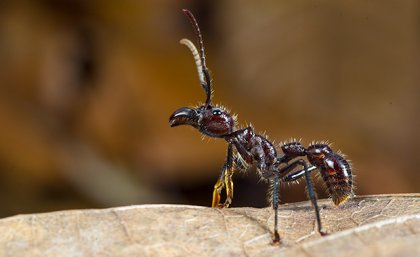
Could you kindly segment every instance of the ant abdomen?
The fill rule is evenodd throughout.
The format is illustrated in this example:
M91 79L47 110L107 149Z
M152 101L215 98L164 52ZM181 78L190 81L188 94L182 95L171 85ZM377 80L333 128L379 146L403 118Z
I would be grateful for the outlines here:
M342 156L332 150L328 144L320 143L311 144L306 150L300 142L295 141L295 142L286 143L281 146L284 155L281 159L281 162L288 162L293 159L302 156L306 156L310 164L314 166L314 168L318 169L325 184L327 190L335 205L339 205L345 202L347 199L353 195L353 178L351 168L347 160ZM292 181L301 177L304 173L300 171L292 174L283 178L283 181Z
M339 205L345 202L349 197L353 195L353 181L352 172L349 164L345 158L337 153L333 152L329 146L325 144L314 144L309 147L307 151L307 156L310 163L318 168L320 172L321 176L325 183L327 190L331 197L335 205Z

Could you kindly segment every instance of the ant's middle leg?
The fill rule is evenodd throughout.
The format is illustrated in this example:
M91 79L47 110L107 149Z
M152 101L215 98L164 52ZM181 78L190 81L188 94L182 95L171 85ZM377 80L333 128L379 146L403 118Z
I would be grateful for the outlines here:
M273 244L279 244L281 239L278 231L278 218L279 198L279 178L278 174L275 174L273 180L273 186L272 191L273 189L272 196L272 203L274 211L274 233Z
M322 235L328 234L323 230L321 221L319 208L317 203L317 199L310 175L310 171L311 171L317 168L313 166L308 167L307 163L302 159L298 159L288 165L280 170L280 176L282 180L286 179L289 181L293 181L298 179L305 175L305 179L307 184L307 188L309 197L315 210L316 219L318 228L318 232ZM295 172L291 174L287 174L299 165L303 166L303 170Z

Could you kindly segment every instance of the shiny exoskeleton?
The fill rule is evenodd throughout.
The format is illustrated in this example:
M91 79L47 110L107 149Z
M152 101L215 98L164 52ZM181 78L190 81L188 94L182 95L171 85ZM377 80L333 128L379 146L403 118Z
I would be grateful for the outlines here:
M188 47L194 56L198 72L200 83L206 94L206 102L196 108L184 107L177 110L170 116L169 122L172 127L180 125L190 125L206 136L224 139L228 144L226 161L221 170L220 175L214 187L212 207L227 207L231 204L233 197L233 184L232 177L235 170L246 170L251 165L255 165L259 174L272 184L272 203L274 211L274 237L273 242L278 243L280 239L278 227L279 184L294 181L304 177L306 181L309 197L315 210L316 219L319 233L323 235L327 234L322 227L316 195L312 184L310 172L318 170L335 205L340 205L353 195L353 178L350 165L343 156L333 151L327 143L315 143L306 148L299 141L294 141L280 145L282 153L279 155L275 147L265 136L257 134L252 126L241 129L235 128L236 116L230 114L226 109L212 104L212 87L210 74L206 66L202 36L196 20L190 11L182 10L194 27L198 41L199 51L189 39L183 39L179 42ZM224 187L226 191L226 199L224 204L220 204L220 196Z

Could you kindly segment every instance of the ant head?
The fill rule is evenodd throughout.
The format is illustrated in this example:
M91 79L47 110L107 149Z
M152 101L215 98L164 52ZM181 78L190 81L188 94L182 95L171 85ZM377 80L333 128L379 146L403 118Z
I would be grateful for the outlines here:
M210 74L206 66L203 42L201 33L197 21L191 12L185 9L183 11L194 28L198 43L199 51L191 41L187 39L182 39L179 43L186 45L190 50L194 57L199 77L200 83L206 95L206 101L202 106L195 108L183 107L174 112L170 117L169 122L172 127L180 125L190 125L198 129L202 133L211 137L222 137L231 133L234 129L235 124L234 119L227 111L220 107L213 107L211 102L212 94L212 87Z
M214 107L210 105L203 105L197 108L183 107L175 111L170 117L169 122L172 127L180 125L189 125L197 129L202 133L208 136L213 137L222 137L227 135L233 132L235 125L235 119L227 111L220 107Z

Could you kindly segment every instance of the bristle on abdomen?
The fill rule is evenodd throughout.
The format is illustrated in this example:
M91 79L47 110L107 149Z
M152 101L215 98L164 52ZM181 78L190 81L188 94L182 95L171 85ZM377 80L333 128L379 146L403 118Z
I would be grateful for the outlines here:
M345 202L350 197L353 195L353 177L350 165L341 155L335 152L326 144L312 144L306 151L309 162L313 165L318 168L325 183L327 190L331 197L335 205L339 205Z
M327 190L331 197L335 205L339 205L347 201L353 194L353 178L350 166L348 162L344 158L337 154L333 153L326 156L324 160L324 165L320 168L320 172L323 179L326 184Z

